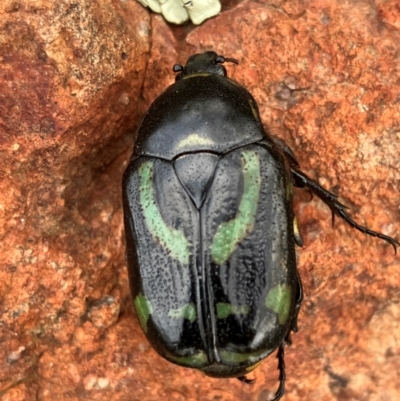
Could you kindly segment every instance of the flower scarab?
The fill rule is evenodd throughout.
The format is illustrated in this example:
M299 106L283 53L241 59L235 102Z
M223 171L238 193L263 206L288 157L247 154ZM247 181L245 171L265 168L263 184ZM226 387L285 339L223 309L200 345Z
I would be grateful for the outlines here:
M213 377L236 377L245 382L250 382L245 375L277 349L279 376L279 386L274 399L279 400L284 394L284 345L290 342L290 334L297 331L297 318L302 299L302 286L296 265L295 246L302 244L293 210L293 186L307 188L329 206L332 212L360 231L379 238L396 247L399 243L395 239L362 226L353 221L335 195L302 172L291 149L281 140L270 135L263 127L255 100L243 86L228 78L223 63L238 61L209 52L190 56L185 66L175 65L176 81L155 100L145 115L138 130L134 152L123 178L124 217L130 282L134 305L142 328L151 344L160 355L178 365L198 369Z

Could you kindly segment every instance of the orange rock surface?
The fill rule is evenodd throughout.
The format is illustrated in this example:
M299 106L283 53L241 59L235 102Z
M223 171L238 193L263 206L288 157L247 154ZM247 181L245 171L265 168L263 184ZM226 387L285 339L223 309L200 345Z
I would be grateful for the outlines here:
M4 1L0 5L0 397L2 401L84 400L265 401L272 397L277 386L276 358L270 356L253 374L257 384L250 386L233 379L211 379L198 372L172 365L156 354L147 343L132 309L125 258L120 182L132 150L135 129L148 106L174 79L172 64L185 62L190 54L210 50L238 59L241 64L226 66L231 77L247 87L255 95L265 125L292 147L304 171L340 196L357 222L400 239L400 219L400 11L397 0L344 2L336 0L260 1L225 2L222 13L200 26L173 27L135 2L98 1ZM299 190L295 207L305 245L298 252L300 273L304 284L305 297L299 319L299 333L293 335L293 346L286 348L286 394L282 401L396 401L400 400L400 258L388 244L355 231L338 219L332 229L330 211L322 202Z

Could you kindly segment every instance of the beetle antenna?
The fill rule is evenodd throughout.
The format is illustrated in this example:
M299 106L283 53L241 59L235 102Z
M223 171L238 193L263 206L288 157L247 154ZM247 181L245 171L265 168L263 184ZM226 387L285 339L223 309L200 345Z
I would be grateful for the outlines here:
M225 62L230 62L238 65L239 63L240 62L236 59L232 58L226 58L225 56L224 60L225 58Z
M220 55L216 57L214 61L215 64L222 64L226 62L231 62L237 64L239 64L239 61L233 58L228 58Z

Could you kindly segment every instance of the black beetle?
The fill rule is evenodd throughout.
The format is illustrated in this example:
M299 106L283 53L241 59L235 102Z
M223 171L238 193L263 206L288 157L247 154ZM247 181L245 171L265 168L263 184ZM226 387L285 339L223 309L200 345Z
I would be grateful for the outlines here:
M395 250L399 243L392 238L359 225L350 218L336 196L301 171L293 153L283 140L274 137L264 130L254 98L243 86L228 78L223 62L238 62L211 51L189 57L185 66L175 65L176 82L157 98L144 116L138 131L134 152L123 178L124 218L131 290L141 326L151 344L160 355L178 365L199 369L211 377L236 377L245 382L252 382L244 376L278 348L279 387L273 400L279 400L284 393L285 372L284 365L284 345L290 342L290 334L297 331L297 318L302 299L302 287L296 265L295 244L302 245L293 210L293 186L307 188L329 206L333 215L339 216L356 229L392 244Z

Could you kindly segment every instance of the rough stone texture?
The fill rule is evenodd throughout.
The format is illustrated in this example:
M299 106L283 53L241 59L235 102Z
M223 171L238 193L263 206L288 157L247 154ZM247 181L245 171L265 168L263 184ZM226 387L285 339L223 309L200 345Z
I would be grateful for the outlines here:
M0 399L12 401L90 399L100 396L111 401L122 392L114 391L131 373L130 353L118 353L118 349L139 349L133 345L124 347L124 337L130 338L132 324L124 326L125 303L130 304L124 257L120 183L128 148L134 135L124 135L128 128L135 127L139 118L139 107L150 42L150 19L148 14L137 2L47 1L32 1L3 1L0 6L0 304Z
M132 135L122 136L127 127L135 128L148 105L174 78L170 68L175 62L184 63L188 55L210 49L240 60L239 66L228 65L229 75L245 86L256 96L265 125L291 145L304 171L338 193L356 221L399 238L400 128L400 10L397 1L293 1L225 2L222 14L199 27L169 27L160 16L151 15L134 2L83 2L41 2L3 2L0 8L0 146L1 157L0 206L0 399L5 400L175 400L264 401L273 395L277 385L276 358L270 357L253 373L258 382L251 387L233 379L212 379L166 362L150 348L131 309L124 256L120 185L121 174L129 158ZM293 345L286 350L287 391L283 401L398 401L400 397L400 259L386 243L359 233L337 219L333 229L329 210L316 198L299 190L296 209L305 245L298 253L305 296L299 320L300 333L293 335Z

